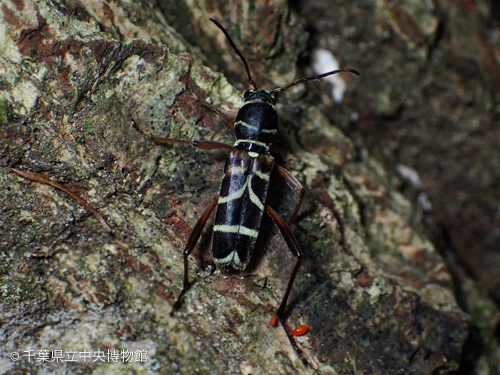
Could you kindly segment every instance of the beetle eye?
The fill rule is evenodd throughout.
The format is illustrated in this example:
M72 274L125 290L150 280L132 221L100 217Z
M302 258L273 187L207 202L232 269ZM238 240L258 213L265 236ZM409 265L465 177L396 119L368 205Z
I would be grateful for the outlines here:
M254 90L247 90L244 94L243 98L244 97L245 100L253 91Z

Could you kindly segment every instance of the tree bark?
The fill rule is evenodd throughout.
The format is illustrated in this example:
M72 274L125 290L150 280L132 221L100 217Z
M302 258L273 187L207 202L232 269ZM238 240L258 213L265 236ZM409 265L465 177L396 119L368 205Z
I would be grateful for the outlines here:
M2 259L0 277L2 287L0 321L2 325L3 367L9 373L120 373L127 372L167 374L338 374L423 374L450 373L460 367L463 346L470 329L469 317L456 302L453 283L470 288L470 305L488 304L481 313L493 322L498 312L453 262L455 281L422 223L422 209L400 194L400 181L331 122L343 126L356 120L358 78L343 77L348 86L342 106L334 104L326 94L310 95L309 87L328 89L324 83L303 84L280 95L278 107L283 127L291 134L276 145L277 160L303 182L307 192L299 222L309 233L294 232L305 256L286 312L289 326L308 325L309 333L296 339L310 365L303 365L281 329L271 329L268 321L278 307L295 261L270 219L264 222L253 263L246 272L227 275L213 268L210 253L210 222L190 260L190 280L195 280L177 314L169 314L183 282L182 251L191 227L217 196L225 157L224 151L206 151L179 144L156 145L133 129L131 119L151 135L191 140L204 139L232 144L234 138L204 101L221 108L234 118L248 84L243 66L218 29L206 19L212 15L224 25L248 60L255 82L268 90L297 79L297 62L307 43L304 23L282 0L248 6L236 3L215 8L213 2L199 2L194 9L183 3L37 2L11 0L2 4L1 25L5 32L2 51L0 210ZM96 218L62 190L18 177L8 168L41 173L83 197L106 218L114 233L109 235ZM276 177L267 202L284 217L291 215L296 200L286 184ZM93 354L91 360L37 362L44 350ZM146 352L147 361L94 360L111 349ZM492 369L494 342L482 359ZM14 351L22 355L17 361L8 358ZM238 89L217 71L224 71Z

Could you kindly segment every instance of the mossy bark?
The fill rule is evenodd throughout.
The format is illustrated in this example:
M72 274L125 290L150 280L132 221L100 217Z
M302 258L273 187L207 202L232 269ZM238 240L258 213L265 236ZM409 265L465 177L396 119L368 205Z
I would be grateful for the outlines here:
M310 234L294 231L305 256L286 312L289 325L308 324L309 334L297 339L313 369L302 364L281 329L270 329L269 320L279 304L295 260L270 220L265 221L253 263L245 273L225 275L211 266L209 225L192 257L190 278L195 281L178 313L170 317L171 307L182 286L182 247L199 216L217 196L225 152L208 152L184 145L156 145L131 128L131 117L150 134L193 140L208 139L230 143L234 138L202 100L224 109L232 117L241 103L241 92L228 83L224 75L206 66L226 72L239 88L246 88L243 67L218 30L205 19L213 15L223 23L248 58L256 83L270 89L294 80L299 52L305 49L304 23L281 0L248 6L235 2L237 13L223 14L228 7L200 2L193 9L182 3L146 4L6 1L0 14L5 35L2 40L1 143L1 282L2 365L10 373L80 373L237 374L252 368L253 374L336 373L365 374L446 373L457 369L462 357L462 347L469 331L468 317L455 301L453 280L444 261L426 235L420 209L400 194L398 180L331 122L347 125L356 118L353 93L358 82L352 77L345 77L348 87L343 107L337 105L325 116L323 98L309 96L303 84L278 98L283 129L291 130L289 137L276 145L277 160L303 182L307 192L299 222ZM17 361L9 360L9 353L46 350L105 352L112 348L147 352L147 362L78 361L41 363L23 356ZM105 217L115 233L108 234L94 217L63 191L19 178L7 168L43 173L82 196ZM283 217L290 215L295 200L285 183L276 178L268 200Z

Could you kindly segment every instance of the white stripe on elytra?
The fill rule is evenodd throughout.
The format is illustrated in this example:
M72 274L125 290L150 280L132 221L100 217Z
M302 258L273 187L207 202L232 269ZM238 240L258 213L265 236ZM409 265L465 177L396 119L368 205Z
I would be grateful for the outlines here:
M248 170L248 168L246 167L237 166L233 166L229 165L228 172L232 174L245 174Z
M237 233L245 235L251 237L255 238L259 235L257 230L251 229L241 225L229 225L221 224L223 225L217 224L219 225L214 225L213 230L215 231L229 233Z
M263 147L267 152L269 149L269 145L263 142L255 141L257 140L245 139L239 139L234 143L233 147L235 147L241 143L249 143L257 145Z
M261 129L261 132L264 133L268 133L273 134L277 133L277 129Z
M268 181L269 181L270 177L270 174L265 173L261 172L263 171L257 170L254 172L256 176L263 180Z
M236 199L238 199L242 197L245 190L248 185L249 181L249 176L247 176L247 178L245 182L241 188L233 192L228 195L223 197L219 197L218 203L226 203Z
M249 193L250 201L253 203L262 211L264 210L264 206L263 204L257 195L256 195L251 186L251 184L250 183L248 187L249 189Z
M259 131L258 127L251 125L243 121L237 121L234 125L235 127L240 125L246 127L255 131Z
M240 259L237 251L233 250L230 254L225 257L220 259L216 258L214 258L215 263L219 264L220 265L226 265L232 262L236 268L240 269L244 269L246 266Z
M251 184L251 176L247 176L246 180L242 187L226 196L220 197L218 203L226 203L231 201L242 197L246 188L248 187L250 201L258 207L262 212L264 209L264 205L257 195L253 190ZM265 178L269 179L269 176L261 173L256 172L259 178L264 178L260 176L262 175L266 177Z
M255 131L257 131L261 133L275 134L277 133L277 129L268 129L264 128L259 130L259 128L253 125L251 125L243 121L238 121L233 125L236 127L240 125Z

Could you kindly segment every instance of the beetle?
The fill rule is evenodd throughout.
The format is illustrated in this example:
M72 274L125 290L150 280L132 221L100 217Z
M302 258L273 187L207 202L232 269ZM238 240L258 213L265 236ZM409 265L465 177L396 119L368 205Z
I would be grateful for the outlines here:
M191 285L188 275L189 255L193 250L212 212L216 211L213 230L211 251L213 260L218 267L225 269L245 270L253 255L264 212L267 212L276 224L295 259L295 264L288 282L286 290L272 322L280 321L292 345L299 355L304 360L302 354L284 320L285 307L302 260L302 254L298 244L289 226L266 202L271 172L277 172L300 197L291 216L290 221L300 228L296 222L305 190L297 179L287 170L275 163L269 149L278 136L278 115L275 108L276 100L275 96L291 87L303 82L319 79L331 75L344 72L359 74L355 69L339 69L315 76L299 79L283 87L267 91L258 87L253 80L246 60L222 25L215 19L209 18L224 34L227 40L244 65L246 70L248 81L252 88L244 93L244 104L239 108L234 125L217 109L205 104L213 109L225 125L235 133L236 141L232 146L214 141L194 141L152 136L138 127L132 118L133 127L145 137L155 142L164 142L190 144L196 147L209 150L225 148L229 150L225 162L224 173L218 198L207 208L194 227L189 236L183 252L184 270L183 287L172 309L172 314L180 307L183 297Z

